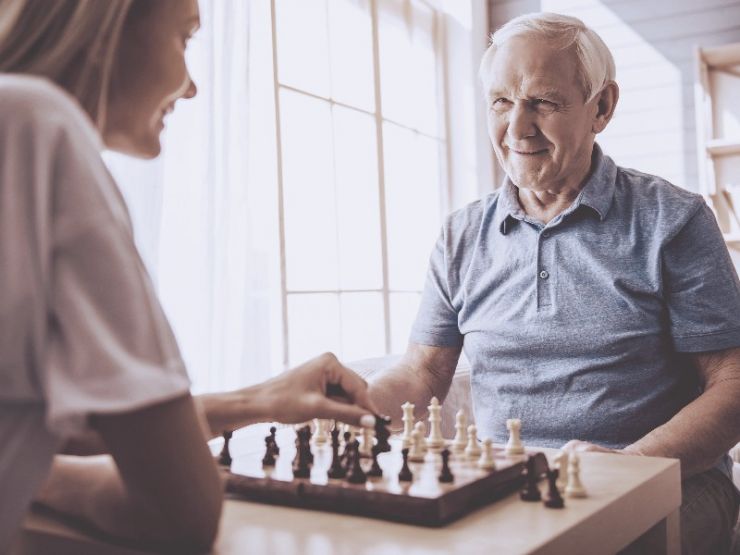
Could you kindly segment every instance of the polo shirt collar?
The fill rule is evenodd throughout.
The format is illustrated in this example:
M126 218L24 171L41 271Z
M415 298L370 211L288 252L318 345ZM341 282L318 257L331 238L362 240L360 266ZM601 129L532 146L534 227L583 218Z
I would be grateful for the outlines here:
M615 163L608 157L604 155L598 144L594 143L592 158L593 171L571 207L564 214L572 213L581 206L585 206L593 210L599 218L600 222L604 220L610 208L614 198L617 169ZM526 215L518 201L518 189L507 176L504 181L499 198L499 206L501 217L499 225L500 231L505 235L512 224L515 223L510 220L526 220Z

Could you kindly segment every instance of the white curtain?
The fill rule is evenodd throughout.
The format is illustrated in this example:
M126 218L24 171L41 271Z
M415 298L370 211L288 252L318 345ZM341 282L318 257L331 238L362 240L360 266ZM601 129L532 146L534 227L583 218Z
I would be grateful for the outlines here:
M282 350L278 230L273 158L274 122L262 121L271 98L272 83L270 51L264 18L269 16L269 2L246 2L242 0L201 0L202 27L187 50L188 63L199 91L195 99L179 101L163 136L163 152L157 160L148 163L110 154L105 156L129 203L139 247L149 268L187 363L195 392L229 389L261 381L279 370Z

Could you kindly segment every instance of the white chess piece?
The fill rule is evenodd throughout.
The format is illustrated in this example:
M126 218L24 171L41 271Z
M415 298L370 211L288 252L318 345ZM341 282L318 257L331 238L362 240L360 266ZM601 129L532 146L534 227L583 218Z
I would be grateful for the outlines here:
M411 445L408 456L408 461L413 462L423 462L425 458L425 451L423 445L424 438L422 434L416 427L412 432L412 436Z
M580 480L580 459L576 453L572 453L569 458L567 476L567 483L565 489L565 496L572 498L582 498L587 496L586 492Z
M466 432L467 426L467 419L464 412L461 408L456 414L456 425L455 423L456 434L453 440L451 447L452 452L457 453L463 452L467 444L467 436Z
M360 455L368 457L372 456L372 450L374 435L374 428L362 428L362 440L360 448Z
M554 458L555 467L558 471L558 477L556 483L556 487L562 494L565 489L567 481L567 473L569 457L567 451L560 451Z
M427 447L434 450L441 449L444 445L444 439L441 432L441 407L437 398L433 396L428 407L429 414L430 432L426 442Z
M481 455L477 463L477 467L485 470L495 470L496 466L493 454L492 440L488 438L483 441L483 447Z
M520 419L508 419L506 422L506 426L509 432L509 438L505 449L506 455L519 455L524 453L524 449L520 437L521 423Z
M403 415L402 419L404 426L402 437L402 447L405 448L410 447L412 438L411 435L414 428L414 411L415 405L407 401L401 407L403 411Z
M423 421L417 421L414 426L414 430L418 432L420 437L419 444L419 448L423 454L426 454L427 450L425 435L425 425Z
M315 419L315 432L313 436L313 440L314 444L318 446L328 443L329 437L329 429L330 421L322 419Z
M478 458L481 454L481 450L478 442L477 435L477 427L474 425L470 425L468 428L468 441L467 445L465 449L465 453L466 457L470 460L474 460Z

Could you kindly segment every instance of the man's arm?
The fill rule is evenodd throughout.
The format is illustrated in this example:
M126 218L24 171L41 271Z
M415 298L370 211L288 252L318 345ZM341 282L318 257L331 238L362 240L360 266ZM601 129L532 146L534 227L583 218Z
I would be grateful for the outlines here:
M694 354L693 358L704 387L703 393L695 400L687 405L670 420L623 450L626 453L680 458L683 478L687 477L709 469L725 453L740 441L740 347L720 351Z
M401 405L407 401L415 404L415 418L422 418L432 396L436 396L442 403L448 392L454 375L462 347L439 347L410 343L406 352L398 365L376 377L371 379L369 390L370 397L380 411L392 418L395 429L401 421L402 414Z

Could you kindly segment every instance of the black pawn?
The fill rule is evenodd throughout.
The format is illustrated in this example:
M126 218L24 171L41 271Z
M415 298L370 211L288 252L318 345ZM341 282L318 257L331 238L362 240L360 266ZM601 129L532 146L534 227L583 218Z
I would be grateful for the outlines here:
M413 480L413 475L409 467L408 463L408 459L409 449L407 448L402 449L403 465L401 470L399 473L398 478L400 482L409 482Z
M557 481L559 474L558 468L547 473L548 487L548 491L544 498L544 505L549 508L559 509L564 507L564 501L557 487L556 481Z
M340 479L346 477L346 471L342 465L342 461L338 451L339 451L339 430L335 428L331 431L332 445L332 462L330 468L327 473L328 478L333 479Z
M276 428L275 426L271 426L269 430L270 431L270 435L272 447L273 454L277 456L278 455L280 454L280 450L277 444L276 439Z
M230 454L229 444L232 436L232 431L223 431L222 435L224 439L224 444L219 456L218 461L219 464L225 466L230 466L232 462L232 458Z
M353 446L352 452L350 455L351 461L350 468L347 475L347 482L354 484L364 484L367 480L366 475L361 466L360 461L359 450L357 446Z
M343 448L340 458L340 462L345 469L348 469L349 461L352 448L350 439L352 434L348 431L343 433L343 437L344 441Z
M372 446L372 465L370 469L367 473L367 476L376 478L378 477L382 477L383 473L382 469L378 463L377 457L379 453L377 447L378 446Z
M376 415L375 430L375 434L377 442L378 452L387 452L391 451L391 447L388 441L390 434L389 427L391 423L391 419L389 417Z
M274 454L274 450L273 446L271 442L271 438L269 435L265 437L265 445L266 447L265 454L262 460L262 465L266 467L270 467L275 466L276 460Z
M441 472L438 478L439 482L446 483L452 483L454 480L454 476L451 472L449 465L449 460L450 452L446 447L441 453L442 461L442 465Z
M310 462L309 460L310 448L305 438L305 434L301 434L299 437L296 457L293 463L293 476L296 478L310 478Z
M525 501L539 501L541 498L541 494L538 485L538 478L535 467L536 463L534 456L529 456L526 463L525 478L525 484L520 493L520 498Z

